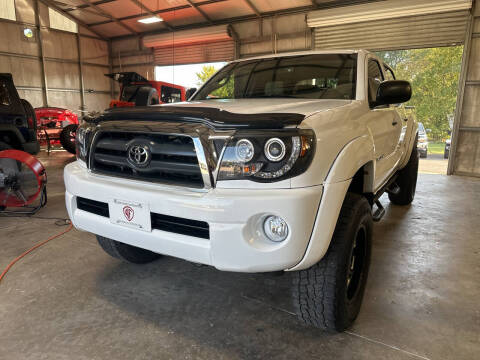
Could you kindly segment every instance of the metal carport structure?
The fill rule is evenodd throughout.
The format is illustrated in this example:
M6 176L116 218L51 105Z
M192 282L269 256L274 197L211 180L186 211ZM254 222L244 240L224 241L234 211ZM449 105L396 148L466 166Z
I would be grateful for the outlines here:
M0 31L19 41L0 44L1 71L12 72L17 79L21 93L36 106L53 105L93 110L100 110L114 94L116 86L102 75L109 71L125 71L134 70L152 78L155 65L180 64L227 60L264 54L325 48L353 47L374 50L404 49L465 44L465 50L454 126L452 150L449 162L449 174L480 176L480 118L478 118L480 74L478 0L474 11L472 0L373 0L281 0L271 1L249 0L176 0L172 1L140 0L34 0L34 10L30 5L31 0L16 0L16 20L0 19ZM54 29L50 26L49 7L78 24L78 33ZM24 42L20 34L25 27L32 28L36 35L34 41ZM146 25L137 20L154 16L161 17L162 21Z

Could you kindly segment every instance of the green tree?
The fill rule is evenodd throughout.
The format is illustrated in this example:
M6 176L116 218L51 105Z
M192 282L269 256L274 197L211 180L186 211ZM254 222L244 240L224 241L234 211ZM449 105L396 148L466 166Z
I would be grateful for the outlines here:
M453 114L455 110L463 47L449 47L382 52L377 54L394 69L397 78L408 80L412 83L413 94L409 104L415 107L415 114L419 122L423 123L425 127L432 130L431 136L435 139L446 138L449 128L448 115Z
M219 83L219 87L210 94L210 96L218 98L232 98L234 91L233 81L233 77L223 80ZM200 86L204 84L217 70L213 66L209 65L203 65L201 73L196 73L197 79L197 84Z
M197 79L197 85L202 86L216 71L215 67L211 65L205 65L202 67L202 71L200 73L196 73Z

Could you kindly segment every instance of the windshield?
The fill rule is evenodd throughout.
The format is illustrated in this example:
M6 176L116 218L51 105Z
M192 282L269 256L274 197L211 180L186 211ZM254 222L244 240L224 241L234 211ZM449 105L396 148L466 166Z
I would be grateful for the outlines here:
M209 80L199 91L193 100L220 99L265 98L295 98L318 99L343 99L350 100L355 98L357 54L316 54L251 60L231 63L224 67Z

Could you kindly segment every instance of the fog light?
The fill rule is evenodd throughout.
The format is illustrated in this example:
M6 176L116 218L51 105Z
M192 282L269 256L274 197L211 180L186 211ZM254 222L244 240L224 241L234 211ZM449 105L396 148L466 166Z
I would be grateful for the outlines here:
M265 234L271 241L278 242L284 241L287 237L289 231L287 223L281 218L277 216L268 216L264 222L264 230Z

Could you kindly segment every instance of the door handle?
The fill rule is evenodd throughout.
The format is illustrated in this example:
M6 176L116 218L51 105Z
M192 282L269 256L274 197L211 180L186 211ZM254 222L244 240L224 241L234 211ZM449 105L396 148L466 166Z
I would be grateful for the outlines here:
M392 126L394 126L398 124L398 122L397 121L393 121L392 124Z

